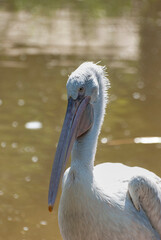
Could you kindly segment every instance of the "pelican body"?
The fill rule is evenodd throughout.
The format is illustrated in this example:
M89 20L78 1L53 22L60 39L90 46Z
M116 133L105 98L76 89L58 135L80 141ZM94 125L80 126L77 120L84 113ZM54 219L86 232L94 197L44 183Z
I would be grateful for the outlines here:
M56 198L60 180L63 174L62 189L58 215L60 230L63 240L157 240L161 239L161 179L153 173L145 169L137 167L129 167L119 163L108 163L100 164L94 167L94 162L98 138L103 121L105 112L106 104L108 100L107 95L109 84L104 68L91 62L85 62L76 69L70 76L67 82L68 103L67 110L55 157L52 169L49 190L49 210L52 210ZM71 152L71 167L64 172L67 161L69 158Z

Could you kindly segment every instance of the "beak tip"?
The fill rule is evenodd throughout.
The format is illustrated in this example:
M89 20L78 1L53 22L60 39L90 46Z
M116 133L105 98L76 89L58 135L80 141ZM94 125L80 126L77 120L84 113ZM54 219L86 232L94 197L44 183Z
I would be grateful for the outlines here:
M51 206L50 204L48 207L49 212L52 212L53 208L52 204Z

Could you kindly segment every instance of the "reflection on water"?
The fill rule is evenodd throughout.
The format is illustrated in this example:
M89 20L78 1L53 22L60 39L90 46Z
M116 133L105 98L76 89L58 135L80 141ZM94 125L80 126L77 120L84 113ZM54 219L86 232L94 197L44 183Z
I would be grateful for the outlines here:
M111 146L118 146L124 144L135 144L133 143L140 144L157 144L156 147L161 148L161 137L142 137L130 138L126 138L114 140L111 140L105 137L101 139L101 143L103 144L107 144L106 143Z
M38 121L30 121L32 122L28 122L25 124L25 128L28 129L38 129L42 128L42 123Z
M119 18L101 18L88 20L85 24L79 13L75 13L67 9L63 10L58 10L51 20L46 17L42 17L34 16L28 13L22 12L12 14L12 18L9 13L1 12L0 17L1 27L0 25L1 38L1 44L3 52L7 55L17 56L17 55L21 56L20 60L14 61L2 61L1 65L20 68L25 68L25 63L26 54L42 54L67 55L72 54L81 56L88 55L97 56L100 60L108 55L114 58L120 59L136 59L138 55L138 28L135 18L123 17ZM47 63L49 68L59 64L57 59L52 59ZM70 63L64 60L62 64L65 65ZM21 59L25 61L20 61Z
M139 138L135 138L134 141L135 143L150 144L154 144L161 143L161 137L137 137Z
M96 18L92 15L89 19L82 17L82 13L72 9L64 8L56 10L54 15L49 17L36 15L24 11L12 12L0 10L0 111L1 115L0 122L0 207L0 240L22 239L27 240L35 239L44 240L61 239L57 221L58 199L54 214L49 214L47 208L48 185L52 163L66 108L66 81L70 73L81 63L86 60L97 62L101 60L101 65L107 65L111 83L109 103L105 120L100 138L96 159L96 163L109 161L141 166L149 169L161 176L161 166L160 162L161 152L161 145L160 140L161 126L160 122L161 116L160 102L161 78L161 43L160 39L161 33L161 6L160 1L151 2L138 7L137 15L131 17L127 12L120 17L109 17L103 14ZM134 144L137 142L150 144Z

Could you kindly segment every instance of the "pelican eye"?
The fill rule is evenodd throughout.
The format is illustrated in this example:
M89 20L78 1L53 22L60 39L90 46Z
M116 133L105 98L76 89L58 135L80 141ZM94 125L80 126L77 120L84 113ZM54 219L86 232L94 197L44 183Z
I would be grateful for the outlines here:
M84 87L80 87L79 89L79 93L83 93L84 91Z

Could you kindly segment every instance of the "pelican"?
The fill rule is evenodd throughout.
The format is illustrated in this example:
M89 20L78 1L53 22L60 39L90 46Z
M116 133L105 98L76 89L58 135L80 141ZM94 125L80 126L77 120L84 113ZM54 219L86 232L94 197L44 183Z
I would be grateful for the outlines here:
M157 240L161 239L161 178L148 170L138 167L129 167L119 163L105 163L94 166L94 162L98 138L103 121L105 113L106 104L108 101L107 91L109 87L109 82L106 76L106 72L105 68L97 64L90 62L85 62L78 67L68 78L67 85L68 106L53 165L50 182L48 202L49 206L49 211L52 211L61 179L63 175L62 186L62 193L59 206L58 217L60 230L63 240ZM71 154L71 167L64 172L66 164Z

